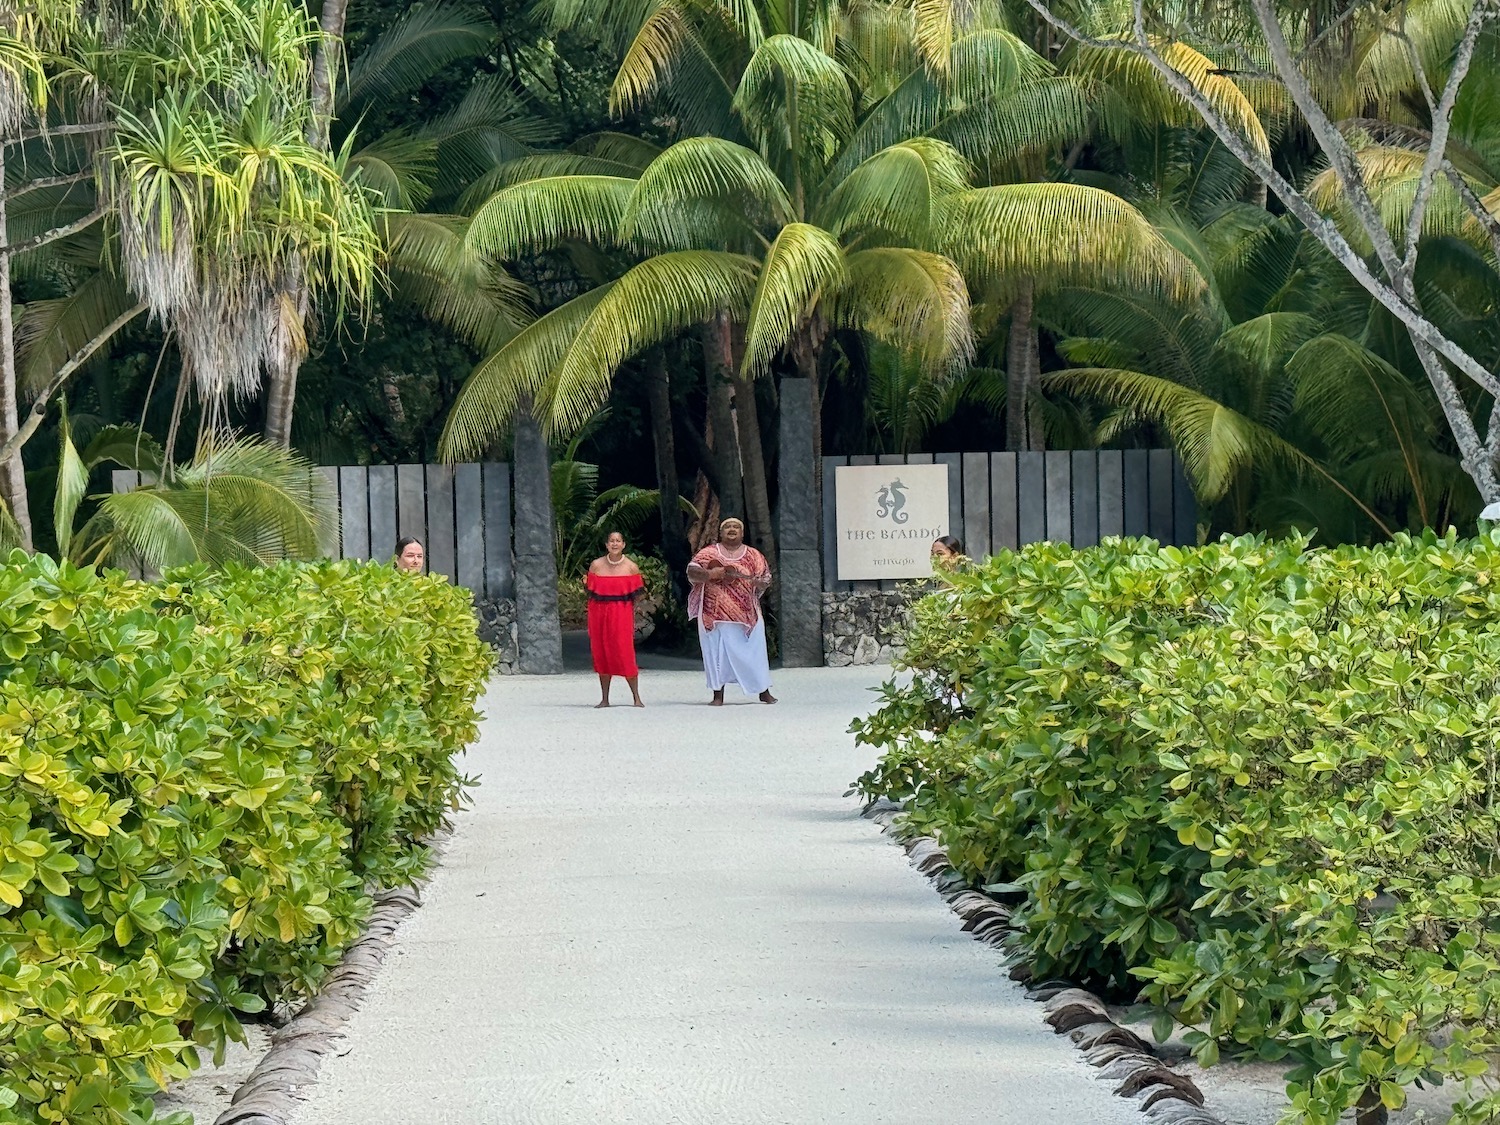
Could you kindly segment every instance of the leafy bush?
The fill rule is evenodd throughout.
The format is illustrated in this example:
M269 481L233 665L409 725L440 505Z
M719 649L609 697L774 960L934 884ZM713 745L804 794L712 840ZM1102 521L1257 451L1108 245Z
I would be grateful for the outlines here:
M1189 550L1118 540L1084 552L1045 543L996 557L919 606L908 660L915 677L886 685L882 709L854 728L863 742L888 747L880 765L857 782L867 796L905 800L912 829L936 832L967 876L1020 894L1018 943L1042 972L1135 989L1161 1010L1160 1031L1181 1020L1201 1062L1211 1064L1223 1049L1289 1061L1294 1116L1321 1125L1359 1105L1369 1117L1402 1104L1409 1085L1464 1079L1456 1122L1489 1120L1500 1098L1468 1085L1500 1042L1500 827L1495 810L1500 677L1500 530L1473 539L1403 537L1384 547L1308 551L1305 542L1240 538Z
M199 1064L199 1046L220 1054L227 1040L242 1037L239 1016L309 993L359 933L371 907L370 890L413 880L427 860L423 843L460 799L465 783L453 759L476 732L475 700L491 665L465 594L441 581L351 562L173 573L161 584L146 584L15 554L0 570L0 775L8 783L0 805L0 1119L114 1125L151 1119L150 1095Z

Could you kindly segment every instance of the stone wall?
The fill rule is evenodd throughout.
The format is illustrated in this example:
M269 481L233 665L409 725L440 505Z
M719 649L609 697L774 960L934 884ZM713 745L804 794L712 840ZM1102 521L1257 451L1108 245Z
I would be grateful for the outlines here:
M860 591L856 592L823 592L822 597L822 622L824 659L827 666L836 667L890 662L903 652L912 595L906 591Z
M479 623L479 635L495 650L499 674L512 674L517 671L518 647L518 632L516 603L509 599L481 599L475 600L475 608Z

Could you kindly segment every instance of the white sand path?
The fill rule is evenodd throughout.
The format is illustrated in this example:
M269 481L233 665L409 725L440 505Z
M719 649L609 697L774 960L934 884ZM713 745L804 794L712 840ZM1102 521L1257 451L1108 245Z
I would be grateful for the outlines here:
M297 1125L666 1125L855 1122L872 1125L1141 1125L1136 1102L1114 1097L1065 1037L1055 1036L1000 967L997 953L960 932L957 918L843 790L874 758L845 732L851 716L869 709L882 669L779 671L774 708L730 697L730 707L711 710L698 673L646 673L642 685L648 708L597 711L593 676L497 679L484 703L488 717L466 766L482 778L434 880L310 1096Z

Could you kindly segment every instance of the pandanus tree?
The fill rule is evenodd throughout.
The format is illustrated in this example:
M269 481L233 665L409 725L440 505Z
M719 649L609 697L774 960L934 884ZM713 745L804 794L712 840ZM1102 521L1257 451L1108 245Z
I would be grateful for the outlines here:
M478 366L455 403L442 443L451 455L479 449L529 400L552 430L574 427L604 401L622 361L721 315L744 328L736 375L751 380L780 367L822 385L832 334L856 331L901 350L934 375L965 365L973 351L970 287L998 301L1026 275L1087 276L1140 284L1197 285L1193 269L1130 205L1102 190L1060 183L975 187L974 164L959 148L997 142L1026 115L1017 103L1038 104L1027 84L1047 80L1049 66L1007 31L991 26L950 38L941 72L902 47L911 72L903 76L851 52L895 39L840 37L841 19L793 21L746 7L712 11L725 42L743 47L744 64L716 69L730 93L722 115L701 122L730 135L693 136L668 146L636 175L583 162L504 187L476 209L469 230L470 243L504 261L572 242L621 253L631 263L613 278L547 313ZM677 70L662 64L654 80L631 76L651 53L628 53L620 82L644 96L660 85L678 92L695 66L724 60L706 47L686 51ZM769 521L769 505L760 495L746 500L750 519Z
M21 335L30 347L27 366L57 364L38 380L27 420L6 417L0 459L18 467L20 448L36 430L52 397L112 332L141 312L150 312L169 333L183 362L178 404L193 385L203 401L207 431L221 426L228 397L253 391L278 353L301 345L301 322L276 296L294 275L313 292L350 305L368 302L376 279L373 207L367 191L347 183L324 151L307 143L309 56L317 26L285 0L254 0L250 3L206 3L189 12L174 4L134 3L75 10L43 37L35 21L13 20L5 29L9 42L47 42L27 100L12 115L13 128L0 141L40 160L42 172L8 190L29 195L28 208L54 199L80 216L19 243L2 237L4 265L26 254L68 255L85 269L72 297L23 309ZM31 537L23 484L6 489L6 501L26 543ZM14 396L16 372L12 335L3 338L5 397ZM15 49L0 52L0 71L15 77ZM0 291L7 330L11 297L8 283ZM99 228L109 235L112 254L99 255ZM172 473L170 439L164 473Z

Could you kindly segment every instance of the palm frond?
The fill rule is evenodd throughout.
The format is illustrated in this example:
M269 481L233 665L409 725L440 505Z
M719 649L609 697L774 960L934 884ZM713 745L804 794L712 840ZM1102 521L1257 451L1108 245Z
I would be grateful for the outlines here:
M746 325L746 339L743 372L750 377L761 375L820 301L834 300L848 278L844 253L833 236L823 229L803 223L791 223L784 226L766 254Z
M496 37L495 25L456 5L437 4L409 9L367 49L351 62L340 100L341 110L399 97L420 87L444 68L459 60L484 54Z
M400 213L387 216L387 270L393 289L439 323L445 324L482 351L494 351L532 319L527 288L492 265L487 257L473 249L466 238L468 222L460 216Z
M506 260L552 248L565 240L576 239L606 247L623 245L620 224L635 186L635 180L619 177L591 176L563 176L525 182L501 190L479 207L470 220L467 237L470 247Z
M544 419L549 429L559 433L581 423L606 400L614 373L625 359L700 323L722 308L738 319L746 314L757 273L755 260L740 255L703 250L667 252L642 261L619 278L587 317L557 368L556 382L549 390Z
M1051 373L1042 378L1045 387L1091 397L1167 429L1199 499L1211 503L1223 497L1238 476L1266 464L1297 466L1306 456L1277 435L1212 398L1174 382L1134 371L1102 368L1083 368Z
M973 287L1012 286L1021 278L1031 278L1043 290L1070 284L1110 284L1191 299L1202 293L1206 283L1188 259L1168 244L1139 211L1108 191L1071 184L1045 183L1001 186L972 190L946 199L937 248L958 263Z
M1169 87L1149 61L1140 55L1123 50L1086 47L1079 50L1079 66L1083 72L1113 86L1142 118L1182 126L1198 126L1200 122L1194 109ZM1165 62L1188 80L1205 98L1258 152L1269 158L1271 145L1259 112L1245 92L1215 62L1180 40L1157 41L1153 45Z
M540 399L556 368L584 326L615 284L608 282L548 312L524 328L475 368L457 395L439 440L439 454L446 462L479 455L507 431L520 404Z
M822 226L841 239L867 232L882 237L923 244L928 242L943 199L968 189L970 168L965 160L951 145L929 138L914 138L885 149L863 162L829 193L817 215Z
M832 300L834 322L846 327L862 330L894 347L907 351L927 374L947 372L971 361L974 345L967 288L957 267L945 257L921 251L894 247L858 251L846 256L848 282Z
M684 249L707 242L726 242L722 232L746 227L779 226L791 219L792 205L783 184L756 151L716 137L696 137L679 142L664 150L641 174L625 210L620 227L623 237L639 237L655 245Z
M23 388L34 391L45 385L66 362L79 353L136 303L119 276L104 270L98 270L87 276L64 297L32 301L25 305L17 325L18 381Z

